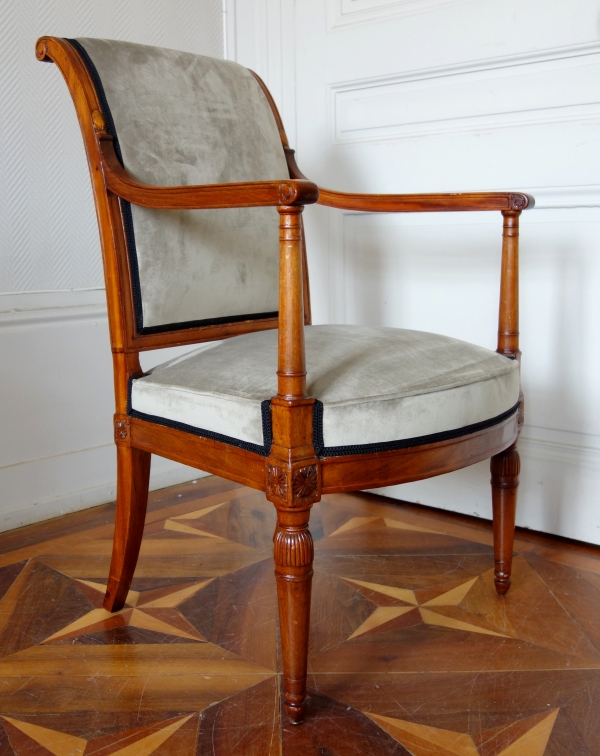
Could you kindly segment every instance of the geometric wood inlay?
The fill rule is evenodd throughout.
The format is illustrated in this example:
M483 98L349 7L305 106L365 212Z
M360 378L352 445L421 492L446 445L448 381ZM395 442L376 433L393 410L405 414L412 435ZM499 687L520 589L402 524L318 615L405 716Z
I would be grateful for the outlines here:
M302 727L290 728L279 712L281 673L277 671L277 610L272 538L276 522L275 508L261 493L212 476L194 482L151 494L140 559L124 609L111 614L102 609L112 545L113 511L103 506L0 536L0 752L1 756L289 756L293 754L358 752L363 756L537 756L553 754L600 756L600 551L537 534L517 533L512 587L505 597L496 596L490 525L364 493L329 495L313 506L310 525L315 551L309 662L310 715ZM313 546L303 529L304 558Z

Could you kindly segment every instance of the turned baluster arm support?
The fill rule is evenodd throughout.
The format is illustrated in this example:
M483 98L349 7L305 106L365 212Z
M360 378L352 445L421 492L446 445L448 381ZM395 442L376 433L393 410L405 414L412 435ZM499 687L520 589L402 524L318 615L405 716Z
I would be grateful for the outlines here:
M518 359L520 358L519 342L519 222L520 210L506 210L501 212L503 217L503 232L501 273L497 352L506 356Z

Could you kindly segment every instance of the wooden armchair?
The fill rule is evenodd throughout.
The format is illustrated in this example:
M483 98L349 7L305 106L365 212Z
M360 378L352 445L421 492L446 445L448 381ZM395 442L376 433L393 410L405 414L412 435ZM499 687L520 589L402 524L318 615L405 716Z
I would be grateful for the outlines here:
M305 698L313 544L308 526L311 507L323 494L392 485L443 474L491 457L496 589L500 595L509 590L519 463L516 443L523 417L519 378L518 315L518 220L533 200L521 193L402 195L358 195L320 189L299 172L272 97L257 75L231 62L121 42L43 37L36 43L37 58L57 63L72 95L85 142L102 243L116 398L114 426L118 465L116 530L105 607L113 612L122 608L134 573L144 526L152 452L263 491L277 509L278 523L274 538L286 709L293 723L302 722ZM399 329L352 326L312 326L302 219L303 205L317 202L335 208L374 212L500 211L504 219L497 353L443 336ZM204 344L197 351L143 374L139 351L184 344Z

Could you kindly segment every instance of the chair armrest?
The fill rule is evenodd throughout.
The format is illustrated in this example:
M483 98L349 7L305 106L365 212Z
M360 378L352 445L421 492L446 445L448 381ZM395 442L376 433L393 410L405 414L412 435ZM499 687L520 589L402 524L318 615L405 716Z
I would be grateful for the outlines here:
M357 194L341 192L320 188L318 204L341 209L371 212L433 212L456 211L496 211L509 210L520 211L534 206L534 199L527 194L502 192L469 193L425 194Z
M201 185L177 186L156 186L144 184L135 180L123 167L116 156L112 136L102 135L99 140L102 167L107 187L113 194L136 205L157 209L202 209L275 206L295 206L315 203L319 195L318 186L307 180L293 180Z

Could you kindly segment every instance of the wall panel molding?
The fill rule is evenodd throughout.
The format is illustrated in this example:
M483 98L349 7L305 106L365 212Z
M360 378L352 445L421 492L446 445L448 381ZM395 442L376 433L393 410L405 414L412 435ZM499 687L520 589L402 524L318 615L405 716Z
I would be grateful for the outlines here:
M6 531L113 501L116 497L116 459L114 443L103 446L26 462L0 468L0 485L6 505L0 509L0 532ZM156 490L206 476L204 472L178 465L164 458L153 456L151 469L150 490ZM65 480L69 486L65 489Z
M597 88L597 81L600 74L600 41L514 55L477 60L442 67L435 67L379 77L353 80L329 85L328 94L333 142L338 144L415 137L453 132L476 131L564 122L586 121L596 123L600 115L600 95ZM579 69L575 77L572 71L574 67Z
M354 25L359 25L426 12L448 5L462 5L480 0L328 0L328 29L332 30Z
M0 296L0 386L0 415L2 422L0 447L0 532L110 501L115 497L116 461L112 424L114 406L110 349L104 289L82 291L32 292ZM154 456L152 466L151 486L152 490L204 476L200 471ZM146 369L176 355L174 348L144 354L143 364Z

